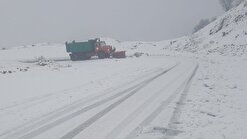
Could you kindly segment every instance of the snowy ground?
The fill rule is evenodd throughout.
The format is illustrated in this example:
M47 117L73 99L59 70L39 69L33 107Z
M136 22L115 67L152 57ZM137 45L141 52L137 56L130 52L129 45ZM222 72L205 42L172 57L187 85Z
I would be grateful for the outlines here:
M245 100L247 99L246 90L247 71L246 59L242 58L212 57L200 56L192 54L165 51L161 53L160 48L149 51L149 47L156 47L152 42L138 50L145 54L139 58L129 57L125 59L108 59L102 60L94 59L86 61L71 62L65 52L63 45L40 46L24 48L15 48L8 50L1 50L0 81L1 86L0 101L0 137L5 139L20 138L24 139L29 138L104 138L108 139L123 138L201 138L246 138L247 109ZM139 42L124 43L129 55L133 55L136 50L131 48ZM39 57L44 56L48 61Z
M16 48L2 51L0 82L1 86L0 109L0 120L1 124L0 133L1 138L70 138L74 137L83 138L96 138L103 137L107 138L126 137L140 125L142 120L144 120L156 110L163 101L172 101L175 97L180 95L181 90L186 86L188 81L194 72L197 63L190 59L183 59L167 57L147 57L120 59L108 59L102 60L94 59L86 61L71 62L64 51L64 47L57 45L52 46L44 46L25 48ZM46 57L50 61L45 61L44 58L37 58L41 56ZM86 130L78 129L82 124ZM170 110L170 114L166 114L168 120L172 113ZM57 52L54 57L50 51ZM138 132L134 132L131 134L138 134ZM156 115L151 117L155 119ZM139 115L139 117L132 117Z
M247 127L247 102L246 104L247 97L247 85L246 87L247 79L247 62L246 64L247 59L236 58L216 57L213 58L206 58L198 59L200 62L200 67L187 97L184 101L182 108L178 115L181 115L180 119L173 125L176 129L184 131L183 133L178 135L176 139L184 138L193 139L199 139L197 138L206 139L232 139L234 138L243 139L247 138L247 133L246 135Z

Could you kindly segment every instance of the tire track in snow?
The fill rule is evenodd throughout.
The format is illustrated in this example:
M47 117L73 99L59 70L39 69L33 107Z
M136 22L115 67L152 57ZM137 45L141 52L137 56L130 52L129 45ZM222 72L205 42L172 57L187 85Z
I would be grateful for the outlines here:
M69 91L71 92L72 90L80 88L84 86L92 84L90 83L92 82L88 82L83 84L82 84L79 86L74 87L65 89L60 91L56 91L55 93L50 93L39 96L37 96L25 99L19 102L17 102L11 105L5 106L0 108L0 110L8 110L15 109L17 107L25 107L22 109L18 110L19 111L20 111L27 108L32 107L36 105L41 104L44 102L51 100L52 100L52 97L57 97L59 95L63 95ZM105 77L100 79L99 80L105 79ZM116 75L112 75L112 76L116 76L117 74ZM16 111L18 111L16 110L14 110Z
M193 71L191 75L188 80L179 87L167 100L163 101L159 107L155 109L155 111L150 115L136 128L124 139L131 139L135 138L142 129L144 127L150 123L161 113L165 106L166 107L167 107L177 95L180 91L184 89L185 90L189 88L190 84L192 81L192 80L196 73L199 66L197 62L196 66ZM175 116L175 111L174 111L171 118L170 118L168 126L169 127L171 123L171 121L175 118L176 114ZM181 95L180 98L180 100L182 96L183 98L183 95Z
M72 113L66 116L56 120L50 123L40 127L18 138L21 139L30 139L39 135L46 131L47 131L52 128L57 126L71 119L88 111L101 105L106 103L123 95L136 88L143 87L155 79L169 71L176 67L178 64L178 63L174 66L173 66L170 68L149 79L147 79L138 84L118 93L114 95L99 101L84 108L78 111ZM14 137L19 136L17 135L23 134L23 131L22 133L18 132L20 133L14 134ZM25 129L24 133L32 130L32 127L30 130L30 128L26 130ZM8 136L6 139L12 138L13 136Z
M83 123L78 126L74 129L62 137L60 138L63 139L71 139L84 130L95 122L109 112L116 107L129 98L135 94L144 87L151 82L157 78L163 75L177 66L176 64L175 66L167 70L146 81L139 86L133 90L127 95L122 98L116 102L112 104L95 115Z
M48 101L52 99L51 97L56 97L61 94L62 95L68 92L69 91L71 91L75 89L81 88L83 86L90 84L90 82L89 82L87 83L86 83L76 87L70 88L65 89L60 91L56 91L55 93L50 93L39 96L35 96L35 97L25 99L19 102L14 102L16 103L6 106L0 107L0 110L4 110L15 109L17 107L23 107L23 108L19 110L14 110L16 111L20 111L27 108L35 106L39 104L43 104L41 103ZM129 84L134 82L137 80L132 80L134 81L131 81L125 84ZM157 70L153 71L149 74L155 73L159 70L155 71ZM99 80L105 79L105 78L106 77L102 78ZM113 75L115 76L119 75L117 74ZM141 78L143 77L138 77ZM120 85L123 86L125 85Z
M186 85L182 93L180 99L179 97L178 103L177 103L174 111L172 115L172 116L169 121L168 126L169 129L173 129L175 132L176 128L176 125L173 124L176 122L178 122L179 118L180 118L181 112L183 106L180 104L184 103L185 100L188 94L192 81L192 80L196 74L197 71L199 67L199 66L198 62L197 65L192 74L192 75L189 80L186 84ZM172 139L174 137L174 133L171 133L169 132L165 135L169 136L170 139Z
M29 122L26 128L20 130L19 129L20 128L23 126L18 126L18 127L11 130L0 135L0 137L3 136L7 135L8 136L4 138L7 139L12 139L13 137L17 137L22 134L30 131L37 128L40 129L44 123L47 123L53 120L62 115L64 115L71 112L72 111L91 101L97 100L98 98L102 97L107 94L101 94L103 95L96 96L92 98L85 101L82 101L85 99L78 101L81 103L74 103L76 104L72 106L70 105L66 106L66 108L63 107L61 111L60 110L54 111L46 116L45 116L46 118L34 123L35 124L30 123L31 125L29 126ZM83 113L96 107L100 105L99 103L94 103L94 104L87 106L80 110L82 111L77 111L69 115L72 116L76 116L80 113ZM59 124L59 122L65 120L70 119L65 117L64 117L59 120L56 120L56 122L51 122L55 125L50 125L51 127L47 126L49 125L44 125L43 128L47 127L47 129L49 129L56 126L55 123ZM120 93L118 94L113 96L109 98L104 100L105 103L116 97L120 96ZM128 91L128 89L125 89L122 93L125 91ZM131 88L133 87L129 88L129 89L133 89ZM18 130L17 132L14 130ZM11 132L15 132L13 133L11 134ZM100 102L103 103L103 101ZM7 134L9 134L10 132L10 135ZM25 124L24 126L26 126ZM45 128L44 130L46 130Z
M128 85L128 84L132 84L135 83L136 85L131 87L134 87L146 81L147 79L136 84L136 81L142 79L142 78L146 79L143 77L139 77L139 78L123 84L119 86L105 90L105 91L98 93L92 96L87 97L74 102L71 104L64 107L58 109L42 116L34 119L30 121L5 132L1 134L0 133L0 137L3 136L1 137L5 136L6 139L8 138L12 139L12 138L27 132L36 128L40 127L46 123L47 123L55 119L71 112L79 107L81 107L89 102L96 100L104 96L112 93L120 88L122 88ZM155 70L150 73L150 75L151 75L160 71L161 69L157 70ZM125 89L126 92L129 89ZM175 64L174 68L176 66ZM129 88L131 88L130 86Z
M179 80L182 75L183 75L188 71L186 70L177 76L167 84L159 90L141 105L124 120L116 127L109 133L108 134L104 139L113 139L117 138L118 134L121 133L122 129L130 123L147 107L152 104L152 102L156 101L156 98L160 96L163 92L164 88L168 87L175 83L175 81ZM173 92L172 94L167 100L167 105L177 96L180 91L181 90L182 90L185 83L183 82L174 94Z
M50 100L53 99L50 97L57 97L57 95L62 95L69 91L83 87L83 86L91 84L91 82L86 82L88 83L85 83L75 87L64 89L59 91L53 92L39 96L36 96L22 100L23 101L16 102L13 104L1 107L0 106L0 110L6 110L13 109L17 107L24 107L23 109L17 110L19 111L27 108L32 107L34 106ZM110 76L116 76L120 74L116 73L113 75ZM97 80L102 80L106 78L107 77L104 77ZM15 111L17 111L16 109Z

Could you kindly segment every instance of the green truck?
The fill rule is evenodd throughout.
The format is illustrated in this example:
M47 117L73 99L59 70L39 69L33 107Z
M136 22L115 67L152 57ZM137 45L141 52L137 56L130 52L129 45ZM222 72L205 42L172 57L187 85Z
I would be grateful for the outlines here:
M71 54L69 54L71 60L74 61L81 60L85 60L89 59L93 56L97 56L101 59L108 58L110 57L112 53L114 53L115 50L116 49L111 46L106 44L104 41L100 41L100 39L92 39L94 40L89 40L85 42L77 42L73 41L70 43L67 42L65 43L66 47L66 51Z

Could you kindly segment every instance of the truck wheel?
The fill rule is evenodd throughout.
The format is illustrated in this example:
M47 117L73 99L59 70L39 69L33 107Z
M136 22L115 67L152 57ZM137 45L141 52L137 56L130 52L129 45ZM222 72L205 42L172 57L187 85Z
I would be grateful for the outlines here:
M80 56L80 58L78 59L83 60L87 60L87 58L85 54L83 53L81 53Z
M77 55L73 54L71 54L69 55L71 60L74 61L78 60L78 59Z
M102 59L106 58L106 54L103 52L99 52L98 54L98 58L101 59Z
M87 60L91 59L91 56L87 56L86 59Z
M89 60L91 57L84 55L80 57L80 60Z
M110 54L106 53L106 58L110 58Z

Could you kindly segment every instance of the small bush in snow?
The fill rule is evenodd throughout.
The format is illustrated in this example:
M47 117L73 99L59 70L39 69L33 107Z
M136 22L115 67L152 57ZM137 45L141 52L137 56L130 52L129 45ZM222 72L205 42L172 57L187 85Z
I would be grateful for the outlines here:
M201 19L199 23L194 27L194 29L193 33L197 32L198 31L206 26L210 23L209 19Z
M38 60L36 60L38 65L43 66L49 65L53 63L54 62L48 59L45 59L45 57L41 56L36 59Z
M194 29L193 33L194 33L200 30L212 22L216 20L216 17L211 18L213 19L201 19L198 24L194 27Z
M133 55L136 57L140 57L145 53L137 52Z
M245 0L220 0L220 3L222 7L225 11L228 11L232 8L237 7L240 3L244 1Z

